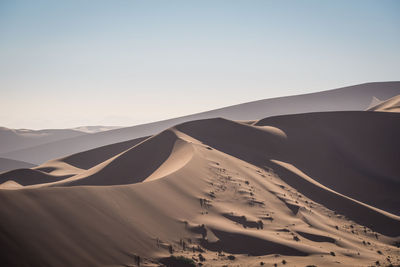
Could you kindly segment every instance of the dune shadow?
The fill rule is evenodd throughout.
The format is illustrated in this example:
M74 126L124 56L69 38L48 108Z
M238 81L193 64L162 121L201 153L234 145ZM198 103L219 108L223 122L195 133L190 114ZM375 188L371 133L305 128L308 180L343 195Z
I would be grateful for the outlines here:
M48 183L59 181L68 178L72 176L73 175L55 176L54 176L42 171L33 169L17 169L8 172L2 173L0 176L0 184L10 180L12 180L16 182L21 185L25 186L37 184Z
M315 242L324 242L335 243L335 239L325 236L313 234L300 231L296 231L299 235L305 238Z
M295 256L307 256L308 254L304 252L288 246L256 237L239 233L232 233L214 229L212 230L215 235L219 240L216 242L210 243L203 239L201 245L205 248L212 251L223 251L228 253L237 254L247 254L253 256L260 256L264 255L277 254Z
M400 235L400 221L389 217L383 214L349 199L320 187L304 179L296 174L281 166L270 161L270 166L280 178L288 184L300 192L314 201L355 221L360 224L368 227L377 232L390 236L396 236Z

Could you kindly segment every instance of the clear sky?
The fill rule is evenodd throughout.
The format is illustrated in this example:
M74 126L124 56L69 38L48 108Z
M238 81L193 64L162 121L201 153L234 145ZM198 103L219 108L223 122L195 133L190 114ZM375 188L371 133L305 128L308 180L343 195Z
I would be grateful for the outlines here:
M297 1L278 0L274 1L224 1L220 0L184 1L127 1L40 1L0 0L0 125L12 128L65 128L86 125L131 125L179 116L244 102L266 98L324 90L365 82L400 80L400 1L377 0Z

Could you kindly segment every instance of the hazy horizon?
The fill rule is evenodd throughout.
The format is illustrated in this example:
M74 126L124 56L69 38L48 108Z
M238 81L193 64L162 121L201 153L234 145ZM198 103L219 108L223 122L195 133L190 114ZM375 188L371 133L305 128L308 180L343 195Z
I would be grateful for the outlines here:
M0 35L0 127L35 129L68 128L91 125L128 126L176 117L261 99L308 93L363 83L400 80L400 1L341 1L329 2L309 1L299 2L277 1L207 1L197 2L175 1L73 1L64 3L47 1L1 1L0 6Z

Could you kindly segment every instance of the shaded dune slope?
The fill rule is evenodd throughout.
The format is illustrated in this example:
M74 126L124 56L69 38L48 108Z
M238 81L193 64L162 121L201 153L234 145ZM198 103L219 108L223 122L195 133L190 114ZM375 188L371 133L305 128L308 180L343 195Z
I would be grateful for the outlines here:
M292 166L280 163L282 164L272 164L270 165L281 179L296 189L303 194L307 196L314 201L340 214L344 215L348 218L355 221L360 224L368 227L379 233L390 236L400 236L400 217L378 210L373 207L364 204L332 190L328 190L324 187L305 175ZM310 179L304 179L305 176Z
M399 157L400 139L395 136L400 136L400 114L369 113L363 112L334 112L332 113L317 113L267 118L256 123L259 126L267 125L277 127L286 133L288 137L286 143L285 150L276 159L291 163L308 175L322 184L338 192L384 210L400 215L400 200L397 196L400 191L400 172Z
M148 138L145 137L101 147L71 155L60 159L52 160L38 166L31 169L20 169L9 171L0 175L0 185L8 181L13 181L23 186L47 183L52 183L58 181L83 173L85 170L95 166L134 146Z
M132 147L148 138L149 137L143 137L135 139L126 141L96 148L86 151L74 154L60 159L60 160L78 168L83 169L89 169L94 166L97 165L110 158Z
M24 186L29 185L33 185L38 184L56 182L54 181L62 180L70 176L66 175L62 176L55 176L38 170L32 169L17 169L11 171L0 174L0 187L1 189L1 184L11 180L19 184Z
M133 147L102 163L68 180L64 180L62 183L54 184L59 185L63 184L72 186L73 185L117 185L138 183L143 181L157 170L170 156L175 147L188 145L182 140L177 138L176 134L173 131L167 130L157 135L149 138Z

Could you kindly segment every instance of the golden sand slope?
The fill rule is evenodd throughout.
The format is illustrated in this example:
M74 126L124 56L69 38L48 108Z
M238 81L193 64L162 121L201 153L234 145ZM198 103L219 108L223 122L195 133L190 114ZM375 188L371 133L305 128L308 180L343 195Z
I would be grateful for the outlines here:
M205 266L260 266L261 261L268 265L304 266L312 264L318 266L363 266L381 264L400 263L400 249L392 244L400 241L399 192L399 167L396 158L400 137L399 114L363 112L333 112L284 116L268 118L249 125L222 119L211 119L185 123L164 131L133 146L86 170L69 165L58 165L57 173L39 172L54 176L69 173L73 176L39 184L38 178L15 190L0 190L0 222L1 266L136 266L140 257L141 266L156 266L160 258L168 257L171 253L193 259L199 263L203 256ZM29 174L18 182L30 180Z

